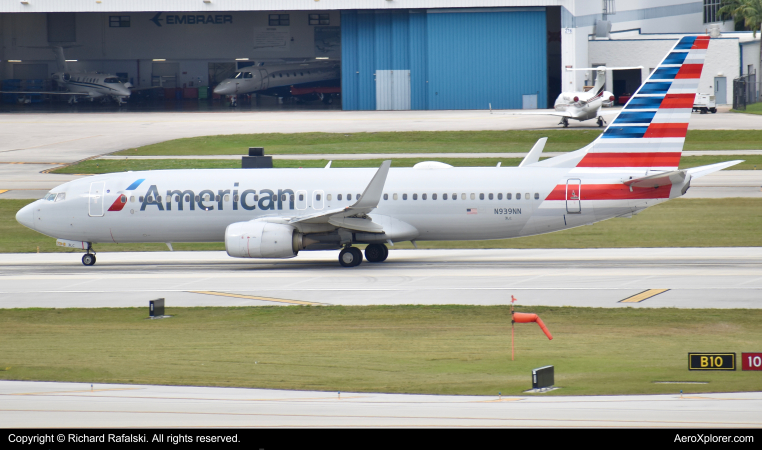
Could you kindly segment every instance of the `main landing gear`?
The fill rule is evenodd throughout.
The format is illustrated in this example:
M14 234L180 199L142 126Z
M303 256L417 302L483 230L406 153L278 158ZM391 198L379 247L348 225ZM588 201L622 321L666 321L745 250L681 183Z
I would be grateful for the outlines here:
M568 127L569 124L568 119L567 117L563 117L559 123L559 125L563 125L564 128Z
M91 249L88 249L86 254L82 256L82 261L83 265L87 266L91 266L95 264L96 262L96 258L95 253L91 253Z
M353 267L361 264L363 257L362 253L359 248L348 246L341 251L339 255L339 263L344 267ZM388 248L383 244L369 244L365 250L365 257L367 261L373 263L386 261L388 254Z
M602 116L599 116L597 119L597 123L599 127L603 127L604 123L605 125L606 123Z

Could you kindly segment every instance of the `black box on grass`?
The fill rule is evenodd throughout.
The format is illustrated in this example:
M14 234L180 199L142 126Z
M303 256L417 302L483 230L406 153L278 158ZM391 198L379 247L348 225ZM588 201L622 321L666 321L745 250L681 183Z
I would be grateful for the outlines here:
M554 384L554 366L545 366L540 368L534 369L532 371L532 389L540 389L553 386Z
M165 307L165 298L160 298L158 299L149 301L149 314L151 318L159 317L163 317L165 311L164 307Z

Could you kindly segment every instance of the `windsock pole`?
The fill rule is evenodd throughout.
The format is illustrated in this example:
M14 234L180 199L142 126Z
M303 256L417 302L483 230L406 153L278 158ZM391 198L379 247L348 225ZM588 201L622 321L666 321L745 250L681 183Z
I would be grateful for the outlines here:
M512 295L511 296L511 315L512 319L511 324L512 322L511 337L512 362L513 361L514 361L515 354L514 341L514 337L515 321L513 320L514 310L514 302L518 300Z

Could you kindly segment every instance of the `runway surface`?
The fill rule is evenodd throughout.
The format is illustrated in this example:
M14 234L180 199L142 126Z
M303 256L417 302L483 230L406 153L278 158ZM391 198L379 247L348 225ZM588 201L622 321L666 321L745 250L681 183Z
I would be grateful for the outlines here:
M304 252L291 260L251 260L230 258L223 252L175 252L99 253L96 266L86 267L80 263L81 254L0 254L0 308L39 307L146 307L150 299L166 298L168 312L174 306L224 306L308 304L336 305L453 304L493 305L507 304L512 294L524 305L605 307L762 308L762 248L637 248L629 249L424 250L391 250L387 262L343 269L337 262L337 252Z
M691 394L615 396L548 396L502 397L412 395L365 393L328 392L170 386L95 384L69 383L0 381L0 422L6 428L101 427L348 427L590 427L749 428L762 426L762 393ZM676 392L682 388L688 393L690 385L675 385ZM530 373L526 383L531 386Z

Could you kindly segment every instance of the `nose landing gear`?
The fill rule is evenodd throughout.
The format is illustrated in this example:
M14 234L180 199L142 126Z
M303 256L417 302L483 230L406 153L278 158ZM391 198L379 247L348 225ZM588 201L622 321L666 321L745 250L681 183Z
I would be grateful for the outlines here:
M602 116L599 116L597 119L597 123L599 127L603 127L604 123L605 125L606 123Z
M87 253L82 256L82 261L83 265L87 266L91 266L95 264L96 262L96 257L94 252L91 253L92 248L91 244L88 243Z
M559 123L559 125L563 125L564 128L568 127L569 124L568 119L567 117L563 117Z

